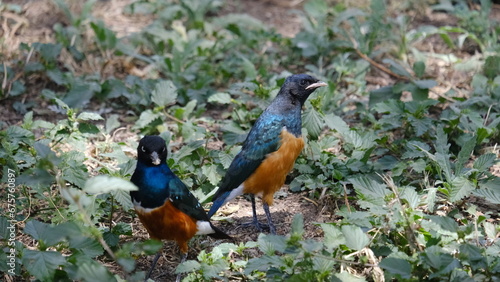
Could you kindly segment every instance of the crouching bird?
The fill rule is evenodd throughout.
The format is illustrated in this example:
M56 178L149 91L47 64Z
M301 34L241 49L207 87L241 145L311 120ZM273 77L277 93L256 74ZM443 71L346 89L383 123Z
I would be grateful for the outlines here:
M273 195L284 183L287 175L293 167L294 163L304 146L304 141L301 135L302 124L301 119L301 110L305 101L314 90L327 84L309 75L303 74L288 76L274 100L256 121L243 144L241 151L237 154L220 183L219 188L212 198L213 204L208 214L209 218L223 205L235 197L244 193L250 193L253 212L253 223L258 229L262 230L256 214L254 194L262 197L263 205L271 234L275 234L276 230L272 222L269 206L273 203Z
M151 238L159 240L175 240L179 246L182 254L181 263L186 259L188 250L187 242L195 235L206 234L218 239L230 239L232 238L211 224L205 211L197 200L182 181L171 171L166 162L167 152L165 141L160 136L146 136L139 141L137 166L130 180L140 189L130 193L134 207L140 220L148 232ZM151 268L146 276L147 280L152 272L160 255L161 249L154 258ZM180 280L179 274L176 281Z

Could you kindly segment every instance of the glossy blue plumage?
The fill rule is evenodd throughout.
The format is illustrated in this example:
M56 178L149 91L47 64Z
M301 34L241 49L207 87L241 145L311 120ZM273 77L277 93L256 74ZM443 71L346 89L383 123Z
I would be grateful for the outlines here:
M308 86L319 82L318 80L308 75L300 74L288 77L274 100L256 121L243 144L242 148L231 164L212 199L214 202L208 214L210 218L225 202L230 193L248 179L266 158L266 156L278 150L280 145L280 137L283 129L297 137L301 136L302 123L301 118L301 109L308 96L318 87L308 88ZM323 83L317 87L327 84Z
M132 176L131 181L140 189L137 191L131 191L130 194L133 201L140 204L140 207L152 209L163 206L166 200L170 200L174 206L182 212L198 220L208 221L209 219L203 208L198 201L183 182L172 172L166 163L166 151L163 151L163 156L161 150L153 147L150 151L158 150L161 160L160 164L156 165L152 164L150 158L140 152L136 168ZM154 140L160 143L162 149L165 145L164 140L159 137L154 136L162 140Z

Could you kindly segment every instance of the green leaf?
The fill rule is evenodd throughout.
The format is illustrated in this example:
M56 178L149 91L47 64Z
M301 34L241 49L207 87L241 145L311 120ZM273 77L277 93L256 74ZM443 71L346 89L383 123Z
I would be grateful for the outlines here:
M226 104L230 104L231 102L231 94L219 92L212 95L208 98L208 102L213 103Z
M265 254L270 255L274 255L276 251L281 252L283 253L287 247L286 240L284 237L276 235L266 235L262 233L260 233L258 239L258 245L260 250Z
M78 126L78 130L82 133L96 134L100 132L98 127L92 124L88 123L79 123Z
M161 117L161 113L155 113L151 110L149 109L147 110L142 112L134 127L135 128L142 129L146 127L156 119Z
M354 250L360 250L367 246L370 242L368 236L364 233L360 227L352 225L344 225L341 229L346 241L346 246Z
M390 65L390 69L397 74L408 78L412 78L412 75L400 64L391 59L385 59L384 58L383 63L388 64Z
M98 176L91 178L87 180L83 189L86 192L92 194L97 194L108 193L114 190L133 191L139 190L136 186L129 181L116 177L109 176L103 175L98 175Z
M215 186L216 185L217 185L221 178L217 172L217 166L212 164L210 165L206 165L202 166L202 172L208 179L211 184Z
M489 79L491 80L493 79L500 74L500 56L496 55L494 55L486 58L483 68L484 75Z
M392 86L385 86L374 90L370 91L369 98L369 107L372 108L377 104L381 102L384 102L391 99L398 100L400 99L402 94L394 91L394 87Z
M390 272L390 273L398 275L398 277L405 279L409 279L411 276L411 264L407 261L403 259L390 257L386 257L388 258L384 258L379 264L379 268L380 267Z
M444 216L440 216L430 215L432 216L428 216L431 221L432 222L437 224L441 229L442 230L438 229L436 231L440 232L441 230L447 231L451 233L456 233L458 229L458 223L452 218Z
M24 232L29 235L33 237L34 239L42 242L43 246L47 247L49 246L53 246L61 242L66 234L59 232L54 232L57 227L53 227L48 224L35 220L31 220L27 222L24 228Z
M418 81L413 81L413 82L418 88L423 89L429 89L435 87L437 84L438 83L434 80L416 80Z
M475 189L475 185L465 177L464 176L460 176L455 178L454 178L450 184L451 184L450 193L450 201L453 203L460 200L465 197L469 196L474 189Z
M464 167L464 165L468 162L476 144L476 138L473 136L469 136L468 140L467 138L457 157L457 162L455 165L455 175L459 175L462 171Z
M113 274L103 265L93 260L89 260L78 264L77 271L75 279L83 281L108 282L106 281L112 282L117 281Z
M489 170L489 168L495 164L497 157L496 159L496 154L491 153L487 153L487 154L480 155L475 161L473 165L473 168L477 169L480 172L485 172Z
M323 126L323 120L321 117L320 113L315 110L315 109L311 107L304 111L303 118L303 125L307 130L309 134L312 139L317 139L321 132L321 130Z
M80 236L72 236L70 239L70 246L71 248L80 250L89 257L94 258L99 255L102 255L104 250L102 246L99 243L99 242L94 239L90 238L86 236Z
M163 107L175 103L177 98L177 89L171 80L162 80L157 83L152 93L151 100L157 105L161 107Z
M62 254L58 252L54 251L37 251L25 249L23 251L23 258L22 256L23 265L30 266L25 268L29 273L38 279L48 281L52 280L56 270L61 266L66 265L66 261Z
M426 66L424 62L422 61L418 61L414 63L413 68L414 71L416 76L418 77L422 77L424 75Z
M437 128L436 140L434 146L437 152L435 155L436 161L440 167L440 168L444 173L447 182L451 182L453 177L452 178L452 173L450 160L449 149L448 138L444 131L442 127Z
M134 207L131 200L129 191L128 190L120 189L116 189L111 191L110 192L110 193L114 198L122 207L124 210L128 210Z
M322 223L320 225L323 230L324 234L324 241L323 241L326 248L330 253L340 245L342 244L346 244L346 240L343 234L339 228L328 223Z
M99 114L88 112L81 112L77 117L78 120L82 120L86 121L91 120L103 120L103 119Z
M364 196L366 200L368 200L372 203L380 205L385 205L385 196L389 194L390 192L386 185L377 182L365 176L359 176L348 179L353 185L356 192Z
M178 273L191 273L196 271L200 269L201 265L200 263L194 260L188 260L178 265L175 272Z
M498 188L497 190L482 188L483 189L475 190L473 193L474 195L485 198L485 200L486 200L494 204L500 204L500 191Z

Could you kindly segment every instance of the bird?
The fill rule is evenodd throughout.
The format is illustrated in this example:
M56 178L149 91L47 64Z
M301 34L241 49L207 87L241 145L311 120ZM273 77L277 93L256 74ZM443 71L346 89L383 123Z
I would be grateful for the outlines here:
M287 77L276 97L256 121L250 131L242 145L241 151L236 155L219 184L219 188L212 197L213 204L208 213L209 218L213 216L220 207L241 194L250 193L253 215L253 223L261 232L264 225L258 222L255 205L255 194L262 197L263 206L267 219L270 233L276 234L276 230L268 207L273 204L273 195L284 183L287 175L292 168L296 159L304 147L305 143L301 135L302 124L301 117L301 109L308 97L318 88L328 84L306 74L296 74Z
M188 241L195 235L206 234L218 239L233 239L214 226L210 221L205 211L199 202L186 186L172 171L166 163L168 153L164 139L155 135L147 135L140 140L137 150L137 165L130 181L137 186L138 190L129 192L135 210L141 222L147 230L151 239L162 240L175 240L179 246L181 253L181 263L185 261L188 253ZM154 258L151 268L146 277L146 281L150 276L160 255L161 249ZM180 282L180 273L175 280Z

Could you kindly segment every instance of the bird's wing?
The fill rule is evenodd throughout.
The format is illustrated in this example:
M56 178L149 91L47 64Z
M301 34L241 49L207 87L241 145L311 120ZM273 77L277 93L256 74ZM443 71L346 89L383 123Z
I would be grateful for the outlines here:
M218 190L211 199L214 200L221 195L236 188L246 180L258 167L266 157L269 154L279 149L280 143L280 135L284 125L283 119L275 116L271 117L260 116L262 117L256 122L244 143L240 152L232 162L220 184Z
M187 187L178 177L175 177L169 181L170 200L171 200L173 205L182 212L188 215L197 220L210 221L205 211L199 202L193 194L189 191Z

